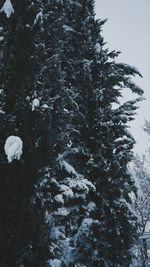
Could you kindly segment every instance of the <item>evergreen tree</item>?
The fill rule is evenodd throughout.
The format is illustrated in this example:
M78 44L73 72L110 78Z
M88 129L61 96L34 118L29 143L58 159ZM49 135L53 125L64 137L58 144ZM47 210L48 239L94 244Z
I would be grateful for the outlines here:
M104 43L100 33L104 21L97 21L94 17L94 1L74 1L70 5L67 13L68 19L67 31L71 31L72 37L69 46L70 50L74 51L74 55L69 54L73 61L71 71L74 75L68 77L70 92L73 96L78 110L73 116L73 120L71 140L71 148L78 149L80 156L80 166L79 172L87 179L96 186L96 195L92 195L90 200L93 201L96 207L94 214L80 213L82 217L82 221L78 220L78 230L73 238L74 242L74 251L72 257L76 263L84 264L86 266L120 266L129 265L131 261L131 248L136 237L136 217L132 212L130 208L131 200L129 196L130 192L135 190L134 182L127 168L128 164L132 158L132 149L135 142L128 129L128 121L132 120L137 108L136 103L141 100L142 90L132 82L131 77L137 75L141 76L137 69L122 63L117 63L113 60L120 54L114 51L110 52L104 48ZM137 99L120 104L119 99L126 88L139 95Z
M45 220L45 213L47 205L46 199L47 195L51 197L49 192L47 193L47 181L49 178L49 172L55 175L56 156L60 152L67 141L67 133L61 129L65 128L66 113L63 108L65 101L64 89L65 91L64 79L65 73L61 71L61 59L63 52L63 42L60 30L63 18L60 12L63 5L40 1L23 1L19 4L16 0L4 2L1 9L1 29L3 36L1 40L2 51L1 56L1 106L2 108L0 116L1 126L0 132L2 157L1 158L1 199L0 197L1 217L0 223L2 231L0 238L0 248L1 252L0 261L0 266L19 266L23 264L26 266L45 266L46 262L49 258L49 226ZM23 154L20 161L13 160L9 164L4 153L4 146L6 139L10 136L19 136L23 142Z
M143 91L132 82L131 76L141 75L134 67L114 62L119 53L105 49L103 39L101 35L101 28L105 21L95 20L94 13L94 0L67 0L35 1L25 0L20 3L15 0L6 0L0 11L1 22L0 29L2 51L0 55L1 100L0 127L1 167L1 191L0 202L1 214L0 227L2 231L0 238L0 258L0 266L42 266L58 264L66 266L128 266L131 261L130 249L136 236L136 219L130 208L131 201L129 195L130 191L135 191L135 186L127 167L132 158L132 149L135 141L128 131L127 122L132 120L136 109L136 104L140 99L129 101L121 105L119 102L123 89L127 88L141 96ZM8 163L4 150L4 145L7 138L12 135L20 137L23 142L23 153L20 161L16 160Z
M140 236L139 240L135 246L134 249L134 253L133 264L137 264L137 261L139 266L148 266L150 261L149 254L148 255L149 238L145 238L144 236L145 232L149 232L150 210L150 206L149 202L150 198L149 186L150 182L150 177L149 172L146 168L147 160L145 156L143 156L141 160L137 154L134 158L132 171L136 184L138 190L137 191L137 195L133 195L132 198L132 206L136 213L138 218L138 232Z

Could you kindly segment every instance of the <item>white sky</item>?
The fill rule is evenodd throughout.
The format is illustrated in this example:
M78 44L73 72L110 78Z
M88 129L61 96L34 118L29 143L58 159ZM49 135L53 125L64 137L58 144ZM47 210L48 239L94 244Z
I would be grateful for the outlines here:
M137 142L135 148L135 152L141 155L144 154L150 144L150 137L143 131L142 127L144 124L145 119L150 120L150 77L149 73L150 57L150 0L95 0L96 6L96 17L104 19L107 18L108 20L103 27L102 35L104 36L104 41L108 43L106 46L113 50L121 51L122 53L119 57L119 61L135 66L138 68L143 76L143 79L136 78L136 83L141 86L144 91L144 97L147 99L141 103L135 120L131 126L131 131L133 135Z

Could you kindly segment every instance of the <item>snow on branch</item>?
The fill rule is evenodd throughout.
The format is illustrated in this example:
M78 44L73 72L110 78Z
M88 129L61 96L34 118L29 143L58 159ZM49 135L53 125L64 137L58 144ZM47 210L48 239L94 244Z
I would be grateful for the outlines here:
M10 0L6 0L2 8L1 7L0 13L4 13L3 12L6 14L7 18L11 18L9 17L14 13L14 9Z
M101 51L101 47L99 43L96 43L94 47L95 54L99 55Z
M71 27L67 25L63 25L63 29L67 32L77 33L76 32L76 31Z
M126 75L133 75L133 76L137 75L141 77L142 79L142 76L138 69L134 66L132 66L128 64L123 63L119 62L121 63L117 63L117 66L122 69L123 69Z
M20 160L20 158L23 152L22 151L23 147L23 143L20 137L16 136L9 136L6 141L4 147L5 153L7 156L7 157L9 163L13 161L15 159Z
M35 98L32 102L32 111L36 110L34 109L38 107L39 107L40 103L39 99Z
M38 21L40 20L42 24L43 22L43 14L41 10L39 13L38 12L34 21L33 25L37 24Z
M62 267L62 265L61 261L57 259L54 259L49 261L50 262L50 266L53 267Z
M66 171L67 172L70 174L77 175L77 173L74 168L73 166L72 166L67 162L63 159L63 155L59 155L58 159L60 166L61 170L62 169L64 168Z

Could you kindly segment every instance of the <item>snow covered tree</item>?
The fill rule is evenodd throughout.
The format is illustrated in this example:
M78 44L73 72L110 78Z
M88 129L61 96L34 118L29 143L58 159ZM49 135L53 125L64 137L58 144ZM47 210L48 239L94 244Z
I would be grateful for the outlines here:
M3 266L19 266L24 263L24 266L43 265L48 256L48 235L46 235L46 224L44 220L44 210L37 203L33 205L32 200L35 194L35 185L39 178L39 167L46 163L46 153L42 153L43 146L38 144L38 140L44 143L43 140L47 143L47 133L44 131L46 116L39 111L39 96L34 85L37 78L38 69L40 62L38 61L36 44L38 46L40 42L39 37L39 32L41 32L41 24L42 16L40 12L40 2L36 4L30 1L24 1L20 4L16 1L8 1L2 2L0 17L3 39L1 43L2 47L1 66L1 100L2 104L0 136L1 142L1 151L3 151L1 155L1 188L0 211L1 215L0 226L2 230L0 237L0 264ZM10 136L19 136L23 142L23 153L20 158L13 159L13 155L15 151L13 147L8 148L8 163L4 152L4 146L6 139ZM41 256L37 256L41 250ZM49 127L49 119L47 127Z
M62 26L63 17L61 11L62 4L57 2L56 5L47 1L22 1L22 2L6 0L1 6L0 17L1 43L2 51L0 56L1 64L1 102L0 123L1 121L0 134L1 160L1 186L0 209L1 218L0 221L0 226L2 230L0 237L0 266L19 266L22 264L26 266L45 266L46 262L49 258L49 226L45 220L46 204L47 206L46 198L48 195L50 203L51 194L47 192L47 180L49 180L49 172L55 176L56 163L56 159L67 142L67 132L65 132L66 125L65 121L69 119L64 107L67 102L64 91L65 87L64 80L65 72L61 71L61 65L63 50L63 41L61 37L62 33L60 29ZM19 156L15 154L16 148L10 145L9 149L4 149L5 141L12 136L20 138L23 143L23 153ZM38 192L39 187L42 191Z
M133 172L135 177L136 185L138 189L136 197L134 195L133 203L133 207L138 217L138 224L139 222L138 230L141 237L137 247L135 245L135 262L137 262L143 266L148 266L150 262L150 257L148 249L149 245L149 237L145 238L145 232L149 232L150 215L150 192L149 188L150 184L150 179L149 168L146 167L149 165L149 159L150 158L145 155L143 155L141 159L137 154L134 158L133 163ZM145 121L144 127L143 128L145 132L149 135L150 135L150 125L149 121Z
M144 156L143 156L141 160L139 156L135 156L133 162L133 168L134 176L136 177L138 192L137 197L135 200L135 209L138 215L139 223L139 229L141 233L144 233L147 222L150 221L150 214L149 216L150 210L150 206L149 202L150 198L150 193L149 189L150 179L149 173L145 166L146 160Z
M51 235L55 241L52 245L51 250L51 257L66 265L73 264L89 266L110 266L128 264L131 262L131 248L136 237L136 216L134 215L130 206L131 202L129 193L136 190L133 179L127 169L128 164L132 158L132 149L135 141L128 130L127 122L132 120L136 109L136 103L141 100L143 91L132 82L131 76L142 75L134 68L122 63L117 63L113 60L120 54L114 51L110 52L104 48L104 44L103 39L100 33L101 27L105 21L97 21L94 17L94 1L64 1L62 7L62 13L66 14L62 28L64 44L62 59L62 69L66 74L65 83L66 87L65 92L70 102L66 103L65 110L69 115L71 121L67 125L67 129L70 140L68 147L60 155L58 159L58 165L61 169L57 171L56 179L51 181L57 195L52 200L53 203L57 202L58 206L53 205L54 209L53 214L48 213L51 222L54 226L58 224L57 229L53 228ZM82 194L85 197L80 197L76 206L76 190L80 191L78 183L82 185L87 180L97 189L87 195L85 190ZM133 92L141 96L135 100L129 101L121 105L118 100L122 95L122 91L128 88ZM81 179L76 183L77 189L72 190L72 184L77 174ZM68 194L72 201L65 202L64 195ZM92 207L90 213L88 206ZM82 186L83 192L86 187ZM73 226L75 220L75 228Z
M132 158L132 149L135 142L128 129L128 121L132 120L137 108L136 103L141 100L142 90L132 82L131 77L137 75L141 76L137 69L122 63L116 63L114 60L119 53L105 49L103 39L100 33L104 21L97 21L94 17L94 1L73 1L72 4L76 12L70 7L67 14L71 17L70 23L66 29L72 33L72 39L69 46L74 52L74 57L70 52L69 56L73 58L74 69L72 68L73 77L68 77L70 92L74 92L73 96L77 107L77 111L73 118L71 144L71 148L77 148L84 159L80 163L80 173L96 186L96 196L92 196L96 207L96 212L92 216L86 214L79 226L78 230L74 237L74 259L76 263L84 264L86 266L112 266L117 265L130 264L131 260L131 254L130 250L136 237L136 217L132 212L130 207L131 201L129 193L136 190L130 174L127 169L128 164ZM128 88L139 95L137 99L120 104L119 99L122 95L122 91ZM87 234L85 238L84 228Z
M146 168L147 160L145 156L143 156L141 160L137 154L134 158L132 171L135 181L137 189L137 194L132 196L132 205L138 218L138 226L139 240L134 248L134 255L133 259L136 265L138 261L139 266L148 266L150 262L150 258L148 250L149 242L149 236L144 236L146 232L149 232L150 215L150 192L149 188L150 182L150 177L149 172Z
M127 164L131 161L134 139L127 130L127 122L132 120L136 109L136 104L140 99L129 101L121 105L118 100L122 95L122 91L127 88L141 96L143 92L131 81L131 76L141 75L136 69L125 64L114 62L119 53L105 49L103 39L101 35L101 28L105 21L94 19L94 0L65 0L37 1L25 0L20 3L15 0L7 0L2 3L0 13L0 44L2 48L0 55L0 68L1 88L0 133L1 163L0 210L1 215L0 227L3 231L0 236L0 255L0 265L5 266L46 266L46 262L52 266L56 264L67 266L117 266L130 265L130 249L136 236L136 219L131 210L129 193L136 188L130 174L127 170ZM19 143L15 141L20 139L23 143L23 150L18 155ZM7 141L13 140L12 144Z

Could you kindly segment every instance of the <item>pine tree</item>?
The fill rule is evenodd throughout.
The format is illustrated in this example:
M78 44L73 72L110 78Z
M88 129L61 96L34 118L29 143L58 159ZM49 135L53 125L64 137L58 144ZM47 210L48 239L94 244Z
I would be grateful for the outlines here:
M137 195L133 195L132 198L132 205L138 218L138 232L140 236L139 241L135 246L134 249L134 259L133 263L136 264L138 263L141 266L148 266L150 260L148 252L148 244L149 240L145 238L144 237L145 232L150 231L148 230L149 226L149 222L150 216L149 217L150 204L149 206L150 194L149 190L150 178L149 172L146 168L146 165L148 161L144 155L141 159L137 154L134 158L132 172L136 183L137 191Z
M2 5L0 30L2 34L1 42L2 50L0 57L1 96L0 129L0 147L3 152L1 156L1 192L0 201L1 215L0 225L3 230L0 239L0 255L6 255L0 259L1 266L46 266L46 262L51 265L57 263L66 266L128 266L131 260L130 250L136 236L136 219L131 210L129 193L136 188L127 169L128 164L132 158L132 149L135 141L128 131L127 122L132 120L136 109L136 104L140 99L129 101L121 105L119 102L123 89L127 88L141 96L143 91L134 84L130 77L140 74L134 67L114 62L119 53L114 51L110 52L104 47L105 43L101 35L101 28L105 21L94 19L94 0L32 1L28 0L18 4L17 0L12 0L12 5L9 13ZM4 145L7 137L12 135L20 137L23 142L23 153L20 161L15 160L8 164L4 150Z
M127 122L132 120L137 108L136 103L141 100L142 90L132 82L131 77L137 75L141 76L137 69L122 63L117 63L113 60L120 54L114 51L110 52L104 48L104 44L103 39L100 33L104 21L98 21L94 19L94 1L74 1L72 5L75 10L71 9L71 4L68 13L68 26L73 28L67 30L72 31L72 39L69 46L74 52L74 55L69 54L72 58L74 62L71 69L73 74L73 80L70 74L69 84L78 110L74 115L73 128L71 140L72 148L78 148L80 156L84 157L84 161L80 161L80 168L79 173L83 172L85 178L86 178L96 186L96 195L92 196L91 200L95 203L97 212L90 216L83 212L82 219L79 224L77 233L73 236L74 244L74 261L88 266L109 266L130 264L131 260L131 255L130 250L136 237L136 218L130 208L131 200L128 193L136 190L132 179L127 167L132 158L132 149L135 142L128 129ZM135 100L129 101L121 105L119 99L126 88L130 88L133 93L137 93L140 97Z
M3 36L1 44L2 45L1 62L1 75L2 81L1 86L1 127L0 131L1 139L1 151L3 151L1 159L1 197L0 201L1 213L1 218L0 222L2 231L0 238L0 247L1 253L0 262L1 266L19 266L22 264L26 266L45 266L46 262L49 258L49 225L45 220L45 214L48 204L45 199L49 197L49 207L51 197L48 191L47 179L49 181L49 173L55 175L56 161L58 154L67 141L67 133L62 130L66 127L64 123L67 115L64 109L65 98L64 89L65 89L64 80L65 72L61 72L61 59L63 52L63 41L59 32L62 25L63 16L60 13L62 5L40 1L23 1L21 4L14 0L5 2L1 10L1 27ZM4 146L6 139L10 136L19 136L23 142L23 154L20 161L13 160L9 164L4 153Z

